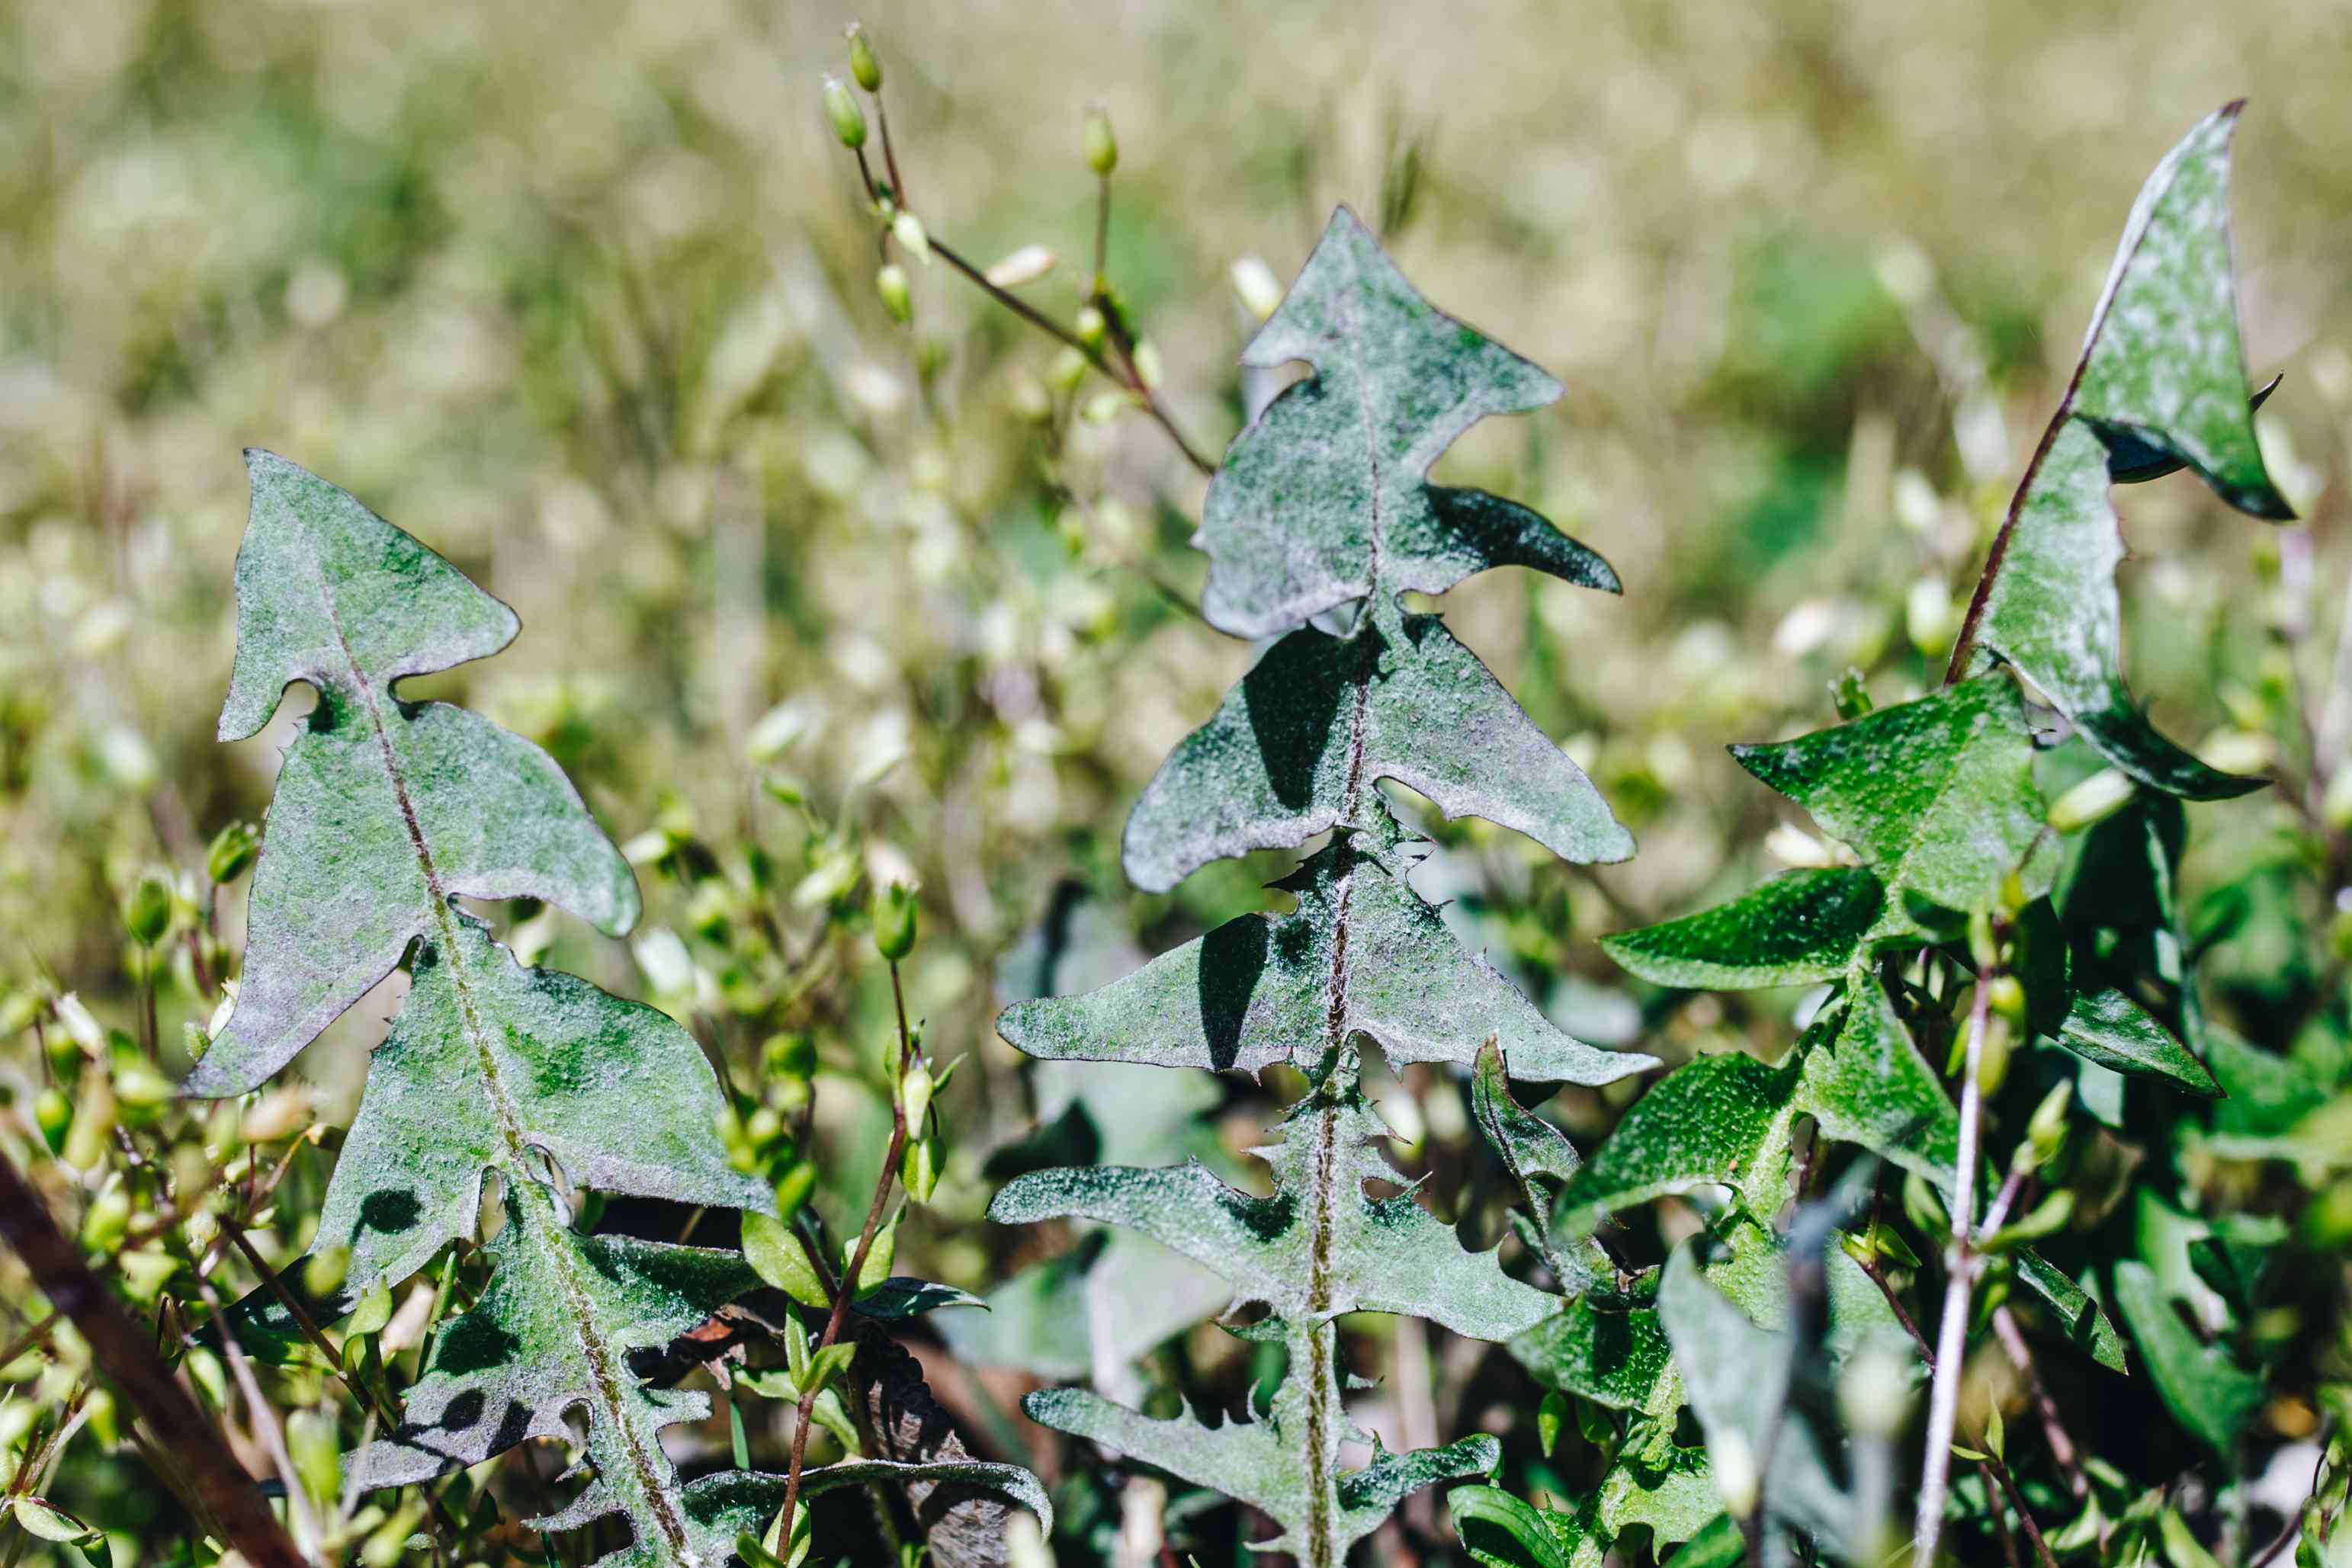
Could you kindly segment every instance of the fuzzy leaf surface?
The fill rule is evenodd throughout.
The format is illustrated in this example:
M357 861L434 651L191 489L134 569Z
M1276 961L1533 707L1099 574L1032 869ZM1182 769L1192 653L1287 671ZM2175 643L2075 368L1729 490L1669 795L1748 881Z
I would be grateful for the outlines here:
M1172 1168L1096 1167L1033 1173L998 1191L990 1216L1000 1224L1028 1224L1062 1217L1095 1220L1137 1230L1214 1270L1232 1285L1236 1304L1263 1302L1286 1322L1311 1324L1353 1310L1414 1313L1469 1337L1506 1341L1555 1310L1557 1299L1507 1276L1493 1252L1471 1253L1408 1192L1376 1199L1363 1190L1366 1181L1397 1182L1398 1175L1373 1146L1388 1131L1360 1095L1350 1092L1325 1110L1307 1103L1285 1121L1281 1144L1258 1151L1275 1170L1276 1192L1263 1199L1227 1186L1197 1162ZM1311 1194L1328 1183L1331 1229L1319 1257L1308 1231Z
M1266 1410L1213 1427L1186 1416L1153 1418L1082 1389L1043 1390L1024 1401L1030 1416L1259 1508L1278 1524L1280 1535L1257 1546L1334 1566L1413 1489L1491 1469L1500 1449L1484 1435L1433 1449L1376 1457L1363 1471L1340 1468L1345 1423L1336 1316L1353 1310L1415 1313L1470 1337L1505 1341L1557 1311L1559 1300L1504 1274L1494 1253L1464 1252L1450 1228L1419 1206L1410 1190L1386 1199L1367 1196L1365 1182L1397 1178L1371 1145L1386 1130L1350 1082L1293 1108L1280 1145L1259 1152L1275 1168L1276 1192L1263 1199L1225 1186L1198 1163L1165 1171L1118 1167L1041 1172L1020 1177L999 1192L989 1212L1001 1224L1073 1217L1131 1228L1213 1269L1231 1283L1235 1304L1265 1302L1274 1315L1250 1329L1254 1337L1280 1339L1288 1348L1287 1371Z
M1732 747L1732 754L1750 773L1802 806L1823 829L1851 845L1877 875L1893 900L1912 893L1955 912L1974 909L2011 871L2029 870L2028 895L2045 893L2054 873L2056 856L2032 854L2047 835L2044 805L2032 778L2033 749L2021 698L2012 680L1990 674L1788 742Z
M1456 438L1483 417L1536 409L1558 399L1563 389L1547 373L1428 305L1350 211L1341 206L1282 303L1244 352L1244 365L1265 370L1305 360L1314 371L1275 400L1233 444L1207 494L1198 542L1212 559L1202 607L1209 622L1234 635L1259 639L1300 626L1320 612L1381 592L1442 592L1475 572L1502 565L1529 566L1576 584L1617 591L1618 580L1604 561L1527 507L1484 492L1430 485L1426 471Z
M1433 800L1449 818L1475 815L1526 834L1571 862L1614 862L1631 855L1633 843L1586 775L1528 717L1484 664L1433 615L1407 614L1385 600L1375 602L1353 635L1340 639L1309 628L1293 632L1269 648L1206 723L1179 744L1144 790L1125 830L1122 857L1129 880L1148 892L1166 891L1203 864L1263 848L1291 848L1336 825L1371 826L1362 803L1372 779L1392 779Z
M1017 1004L998 1020L1003 1038L1033 1057L1259 1072L1285 1062L1318 1073L1335 1036L1369 1035L1396 1067L1424 1061L1470 1064L1483 1038L1497 1038L1522 1078L1599 1085L1655 1065L1650 1057L1598 1051L1561 1032L1483 956L1465 951L1406 880L1419 856L1394 816L1375 802L1366 827L1327 847L1276 885L1297 900L1289 915L1244 915L1093 993Z
M1885 884L1866 867L1792 870L1781 873L1727 904L1688 916L1601 938L1602 947L1622 967L1655 984L1689 988L1745 989L1815 982L1840 977L1879 934L1906 926L1889 908Z
M484 1172L515 1168L514 1147L534 1150L575 1186L691 1204L760 1209L772 1201L763 1184L732 1170L713 1132L725 1103L700 1050L679 1024L651 1008L614 997L569 973L523 967L471 917L457 916L452 947L430 939L417 948L411 990L383 1044L370 1056L367 1088L331 1176L313 1248L348 1247L350 1262L331 1318L379 1283L395 1282L422 1268L450 1239L473 1233Z
M1030 1510L1050 1536L1054 1516L1049 1498L1035 1475L1016 1466L967 1459L918 1462L861 1458L803 1470L800 1495L805 1500L845 1487L904 1487L910 1494L921 1488L950 1489L959 1495L992 1494ZM700 1478L683 1488L682 1509L694 1554L686 1560L704 1568L734 1563L737 1540L745 1533L759 1538L779 1512L789 1483L785 1475L730 1470ZM673 1568L679 1560L635 1542L630 1546L602 1560L595 1568Z
M407 1394L404 1426L352 1458L358 1483L366 1488L403 1486L480 1462L530 1437L567 1439L566 1411L583 1405L590 1411L587 1452L597 1472L592 1483L542 1528L564 1531L617 1512L627 1518L639 1555L620 1562L664 1562L717 1568L726 1558L698 1553L676 1470L659 1442L662 1427L705 1417L709 1401L698 1392L646 1388L629 1372L629 1354L658 1348L758 1282L740 1256L730 1252L574 1233L544 1190L528 1184L509 1193L506 1224L488 1245L495 1273L474 1309L449 1323L436 1339L424 1374Z
M2263 780L2221 774L2154 729L2130 695L2121 674L2121 603L2114 575L2125 554L2118 521L2109 500L2106 447L2090 426L2070 420L2063 422L2018 503L1999 570L1986 591L1981 643L2018 667L2110 762L2144 784L2189 800L2226 799L2262 787Z
M2063 1024L2052 1039L2074 1054L2127 1075L2151 1080L2201 1098L2219 1098L2222 1091L2202 1062L2141 1006L2118 989L2113 988L2076 996Z
M635 878L555 763L537 747L460 707L400 702L393 683L497 652L515 632L514 616L431 552L341 490L278 457L248 454L255 501L237 563L238 652L220 729L225 739L249 735L268 719L285 684L305 679L320 692L310 723L286 751L251 894L245 977L233 1013L186 1083L189 1092L214 1097L247 1090L275 1072L395 966L410 941L437 929L454 896L498 899L529 896L561 904L613 936L633 925L639 907Z
M2235 508L2266 519L2292 520L2294 514L2267 475L2253 428L2243 356L2238 323L2230 241L2230 146L2242 105L2232 103L2200 122L2158 164L2137 196L2089 332L2073 407L2083 418L2185 463Z

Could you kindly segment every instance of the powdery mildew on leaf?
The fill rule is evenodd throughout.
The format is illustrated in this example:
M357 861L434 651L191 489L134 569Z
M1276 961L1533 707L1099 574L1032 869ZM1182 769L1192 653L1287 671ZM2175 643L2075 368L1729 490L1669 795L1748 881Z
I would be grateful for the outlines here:
M1351 213L1340 207L1282 304L1244 352L1244 365L1267 370L1305 360L1315 373L1286 391L1236 439L1209 489L1198 541L1213 560L1202 607L1210 622L1238 637L1265 637L1303 624L1320 612L1380 593L1441 592L1489 566L1526 565L1583 586L1619 591L1608 564L1527 507L1481 491L1431 486L1426 471L1459 435L1484 416L1540 408L1563 391L1550 376L1427 304Z
M1506 1340L1557 1311L1559 1299L1509 1279L1491 1255L1470 1255L1411 1196L1369 1199L1363 1183L1395 1176L1366 1146L1381 1130L1356 1090L1357 1040L1369 1036L1395 1061L1470 1062L1483 1040L1501 1040L1516 1071L1598 1084L1648 1063L1591 1051L1554 1030L1485 962L1461 951L1407 883L1402 836L1373 786L1388 779L1424 795L1450 817L1478 814L1580 861L1623 859L1632 841L1589 781L1434 616L1404 612L1405 591L1440 591L1483 567L1516 562L1614 591L1606 565L1514 503L1427 485L1427 467L1477 417L1534 406L1558 394L1549 378L1428 308L1344 210L1249 354L1263 367L1305 358L1316 370L1237 439L1210 494L1201 540L1213 559L1205 611L1214 625L1247 636L1284 632L1205 725L1177 747L1139 800L1122 846L1129 880L1159 892L1210 861L1335 834L1284 886L1299 900L1292 915L1242 918L1092 994L1017 1006L1000 1024L1007 1039L1045 1058L1251 1070L1295 1063L1314 1085L1288 1119L1272 1198L1239 1194L1202 1167L1056 1170L1022 1176L999 1194L991 1215L1008 1223L1066 1216L1129 1227L1208 1265L1276 1315L1245 1332L1288 1346L1287 1372L1265 1411L1222 1428L1148 1417L1084 1390L1045 1390L1025 1401L1033 1417L1261 1507L1282 1529L1269 1547L1330 1568L1412 1489L1490 1467L1498 1450L1486 1437L1340 1470L1347 1429L1335 1314L1359 1309L1414 1312L1475 1337ZM1303 624L1349 603L1361 604L1343 635Z
M2241 105L2231 104L2195 128L2153 172L2137 201L2087 336L2077 375L2013 501L1955 653L1955 672L1978 646L2018 666L2116 766L2151 787L2189 799L2221 799L2259 788L2262 781L2218 773L2157 732L2130 697L2121 675L2120 607L2113 573L2124 552L2118 521L2106 497L2110 482L2148 478L2185 463L2229 505L2260 517L2290 521L2294 514L2267 475L2254 433L2231 277L2228 225L2229 143Z
M352 1459L361 1485L394 1486L490 1458L529 1437L565 1437L565 1411L584 1406L594 1477L550 1529L623 1512L635 1537L622 1561L715 1567L730 1554L694 1536L659 1428L705 1413L703 1396L646 1390L629 1369L630 1354L657 1348L754 1282L736 1254L576 1234L557 1189L583 1188L709 1205L768 1209L767 1189L729 1168L716 1130L721 1092L698 1045L670 1019L576 978L520 967L454 899L551 898L617 936L636 919L635 879L553 760L528 742L451 705L405 703L394 683L499 652L517 632L516 618L444 560L335 486L268 453L251 452L254 509L237 560L238 651L219 730L225 739L249 736L268 721L288 683L307 680L320 695L310 722L288 749L255 875L245 977L233 1014L187 1083L195 1094L235 1093L272 1074L410 952L415 983L385 1043L372 1058L366 1093L331 1182L315 1245L352 1249L339 1306L423 1267L449 1239L472 1232L486 1174L503 1183L506 1223L488 1246L495 1271L477 1308L445 1329L406 1409L408 1424Z
M1424 1061L1469 1064L1482 1039L1498 1038L1517 1075L1530 1080L1601 1084L1655 1065L1649 1056L1600 1051L1562 1033L1482 956L1466 952L1407 882L1420 852L1386 808L1374 800L1367 826L1313 856L1275 886L1297 899L1293 914L1243 916L1097 990L1072 998L1017 1004L1001 1017L998 1029L1007 1040L1033 1057L1144 1063L1252 1072L1286 1061L1318 1076L1325 1067L1335 1005L1342 1010L1341 1034L1369 1036L1396 1067ZM1344 976L1336 998L1330 982L1335 971Z
M1485 666L1432 615L1407 614L1385 601L1376 601L1349 638L1304 628L1271 646L1205 724L1178 745L1140 797L1126 830L1122 856L1129 879L1146 891L1164 891L1209 862L1266 848L1290 848L1341 823L1371 826L1360 806L1372 779L1392 779L1432 800L1449 817L1475 815L1524 833L1570 862L1612 862L1630 857L1633 843L1583 772L1536 727Z

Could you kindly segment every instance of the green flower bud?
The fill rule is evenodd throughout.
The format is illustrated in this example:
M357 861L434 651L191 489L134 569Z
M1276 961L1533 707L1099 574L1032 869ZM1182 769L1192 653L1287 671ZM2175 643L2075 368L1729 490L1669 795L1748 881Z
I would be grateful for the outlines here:
M249 867L258 852L259 841L254 827L247 822L236 821L225 826L215 834L207 849L207 876L214 884L225 884L234 881Z
M130 1197L118 1182L102 1188L85 1212L80 1233L80 1242L85 1250L101 1256L110 1256L118 1250L127 1231L131 1207Z
M917 1203L929 1204L937 1186L940 1163L939 1139L926 1136L912 1140L907 1145L902 1156L900 1179L909 1197Z
M847 26L846 36L851 73L859 87L869 92L879 91L883 82L883 73L878 59L860 25L854 22Z
M866 121L862 109L849 88L837 78L828 76L824 79L823 94L825 110L835 135L845 147L855 150L864 146L867 134Z
M1076 318L1076 335L1088 350L1099 350L1107 333L1107 320L1101 310L1092 304L1080 308Z
M1086 160L1090 169L1099 176L1108 177L1118 165L1118 148L1114 131L1106 110L1099 105L1089 107L1086 112L1083 142Z
M151 872L141 877L125 900L123 919L126 931L141 946L152 946L168 929L173 908L173 890L167 879Z
M52 1085L44 1088L35 1101L35 1120L45 1144L53 1155L60 1152L74 1114L71 1101L61 1089Z
M912 893L903 884L895 883L885 888L877 890L871 908L875 946L885 959L894 964L907 957L914 945L917 925L916 905Z
M1088 361L1079 350L1074 348L1066 348L1055 356L1049 368L1047 376L1048 383L1054 390L1066 394L1072 392L1082 383L1088 368ZM2347 776L2352 776L2352 770L2347 770Z
M2067 790L2050 808L2045 818L2051 827L2060 832L2074 832L2095 824L2126 805L2137 795L2137 784L2118 769L2108 768L2092 775Z
M919 1131L926 1116L935 1085L933 1075L922 1062L918 1061L909 1068L900 1086L898 1098L910 1133Z
M823 1310L832 1305L820 1277L799 1235L784 1221L751 1211L743 1216L741 1237L744 1258L761 1279L803 1305Z
M894 320L902 325L910 324L912 316L912 307L908 277L903 268L895 262L882 266L877 274L877 287L887 311Z
M818 1171L813 1162L804 1157L795 1161L774 1187L774 1197L778 1216L788 1222L807 1201L813 1193Z
M1133 363L1139 379L1147 390L1157 391L1162 383L1162 366L1160 355L1155 344L1148 340L1136 343L1132 355Z
M930 253L927 232L919 218L910 212L900 211L891 222L892 236L907 252L919 260L928 262Z

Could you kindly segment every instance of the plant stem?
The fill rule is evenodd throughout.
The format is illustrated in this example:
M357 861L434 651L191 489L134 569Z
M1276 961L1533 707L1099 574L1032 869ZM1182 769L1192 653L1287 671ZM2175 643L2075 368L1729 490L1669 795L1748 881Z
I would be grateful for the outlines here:
M2010 1359L2026 1380L2053 1458L2066 1476L2071 1492L2078 1499L2087 1496L2088 1482L2077 1452L2056 1403L2040 1375L2030 1347L2011 1308L2005 1304L1995 1309L1992 1317L1993 1328Z
M894 1090L892 1097L893 1129L871 1203L853 1254L840 1281L825 1324L812 1354L819 1355L837 1341L898 1175L908 1134L904 1098ZM788 1554L808 1438L821 1386L813 1377L799 1402L788 1467L786 1491L778 1520L779 1541ZM897 1082L902 1082L914 1054L898 961L892 960L890 971L899 1041L899 1071ZM796 1325L786 1332L799 1333Z
M307 1558L312 1555L322 1539L303 1479L293 1463L274 1408L266 1399L218 1295L207 1281L198 1277L198 1289L220 1331L221 1342L233 1375L247 1404L249 1422L257 1430L282 1481L296 1538Z
M1915 1568L1932 1568L1942 1527L1961 1373L1976 1262L1972 1249L1976 1178L1982 1119L1981 1071L1985 1037L1990 1026L1990 990L1998 967L1989 965L1974 988L1963 1069L1950 1246L1947 1251L1947 1283L1936 1351L1923 1475L1915 1520Z
M114 1385L135 1405L191 1493L197 1510L217 1521L226 1540L258 1568L297 1568L305 1561L227 1448L219 1432L156 1354L146 1333L128 1316L56 1226L32 1187L6 1158L0 1158L0 1236L20 1258L55 1312L70 1320L89 1343L97 1364Z

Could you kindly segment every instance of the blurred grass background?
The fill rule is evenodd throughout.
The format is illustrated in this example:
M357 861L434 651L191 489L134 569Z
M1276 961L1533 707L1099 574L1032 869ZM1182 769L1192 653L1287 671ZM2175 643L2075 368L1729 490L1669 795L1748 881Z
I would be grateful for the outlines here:
M115 901L147 864L197 864L207 835L266 805L275 747L212 741L231 650L230 566L246 512L241 446L266 445L349 487L518 607L526 632L499 660L431 682L551 748L618 840L663 824L730 845L772 842L790 885L839 854L924 883L926 940L909 980L937 1051L978 1048L982 1146L1025 1122L1010 1054L990 1041L992 971L1067 876L1116 901L1152 948L1257 904L1253 865L1204 872L1170 900L1132 899L1117 873L1117 832L1141 782L1251 659L1150 583L1196 591L1199 479L1140 417L1076 425L1064 467L1081 508L1045 479L1020 396L1055 349L938 266L916 269L914 328L892 326L874 295L872 225L816 100L851 14L830 5L658 0L562 6L17 0L0 11L0 969L47 975L117 1022L131 1013ZM2352 553L2341 512L2352 365L2342 258L2352 250L2352 8L2334 4L1885 4L1280 6L1033 3L867 6L911 202L937 235L982 261L1036 242L1065 258L1027 297L1066 319L1085 287L1094 186L1077 153L1082 106L1107 104L1120 133L1109 269L1162 355L1176 416L1213 451L1239 424L1235 357L1249 329L1226 271L1253 255L1287 279L1338 201L1377 221L1422 289L1569 383L1559 406L1473 432L1441 472L1531 501L1617 565L1622 601L1497 572L1445 601L1454 625L1600 780L1643 846L1630 865L1572 873L1511 836L1452 826L1440 877L1482 940L1594 1039L1629 1030L1591 937L1746 883L1769 861L1776 808L1719 750L1828 722L1827 682L1855 665L1885 703L1930 684L2000 508L2062 384L2138 182L2190 123L2243 94L2236 221L2252 371L2287 370L2263 433L2311 527L2291 538L2228 514L2185 476L2125 493L2134 686L2175 736L2254 727L2281 656L2326 664ZM724 1009L721 959L681 979L666 940L628 950L566 926L558 960L617 988ZM2283 808L2263 797L2200 812L2206 854L2273 853ZM945 1273L981 1283L997 1243L936 1219L911 1243ZM814 1020L860 1051L881 1043L871 975ZM700 931L689 885L649 881L649 930ZM787 777L843 829L821 843L757 786ZM300 1069L352 1093L360 1027ZM1730 1027L1704 999L1675 1029Z

